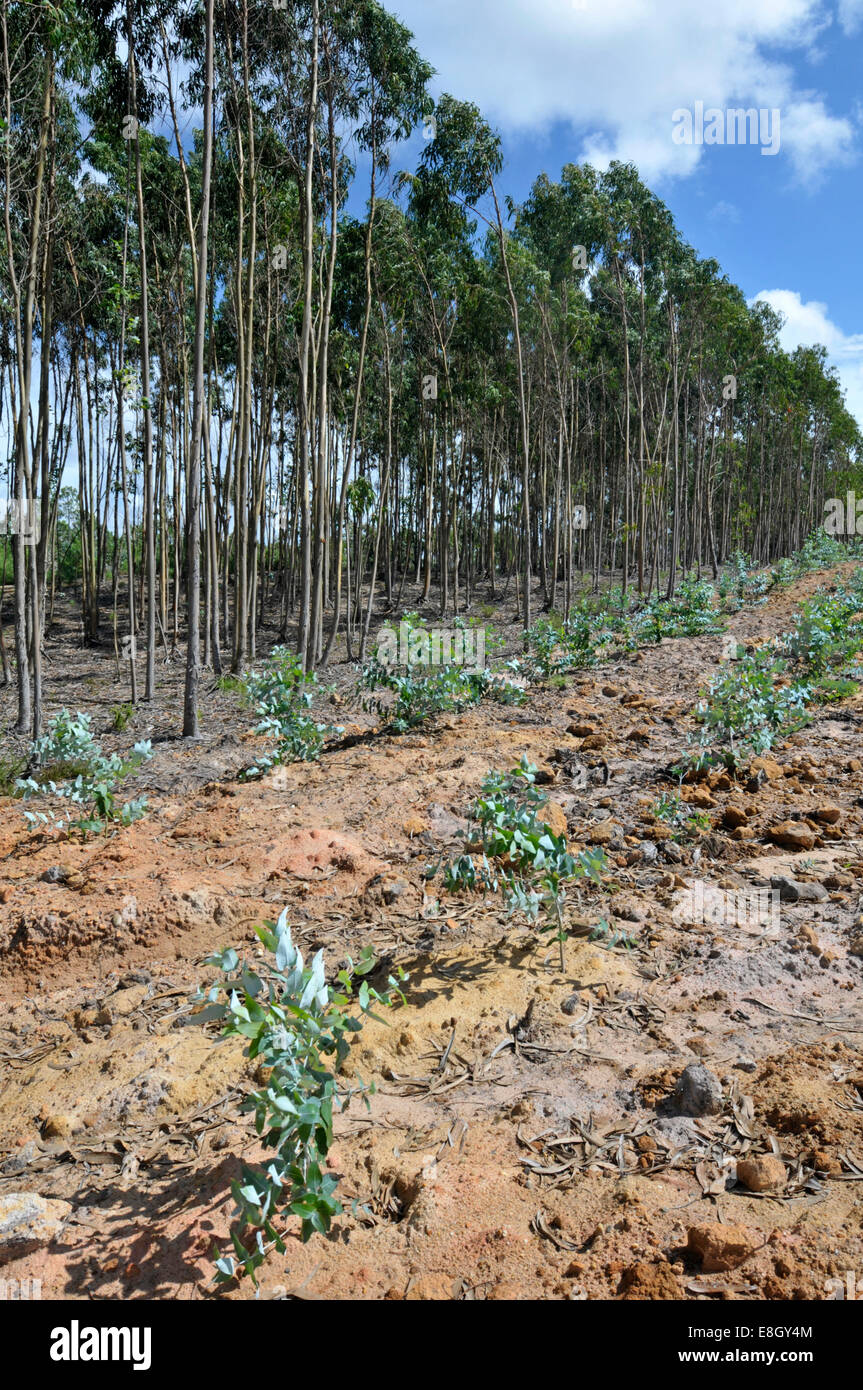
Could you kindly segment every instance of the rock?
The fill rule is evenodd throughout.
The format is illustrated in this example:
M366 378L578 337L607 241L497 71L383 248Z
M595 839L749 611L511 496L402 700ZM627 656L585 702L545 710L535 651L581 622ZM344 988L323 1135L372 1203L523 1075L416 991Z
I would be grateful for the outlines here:
M672 828L666 824L658 822L644 828L642 833L648 838L655 842L663 842L671 840L673 835Z
M419 816L411 816L404 821L402 827L403 832L410 837L420 835L428 830L428 823Z
M794 903L798 902L799 898L799 885L793 880L783 876L776 876L771 878L770 883L772 888L779 891L780 901Z
M824 877L823 882L824 887L831 891L837 891L852 886L854 881L852 875L840 872L834 870Z
M683 861L684 856L681 848L675 841L668 841L663 846L662 853L665 860L672 863L679 864Z
M753 759L750 765L750 772L755 775L762 771L767 780L772 781L778 781L783 777L784 773L783 768L772 758L768 756L760 756Z
M741 1264L752 1254L757 1240L745 1227L716 1222L712 1224L695 1226L688 1229L687 1248L700 1259L704 1273L722 1272L735 1268Z
M581 722L573 722L567 726L567 732L575 737L586 738L598 733L597 727L593 724Z
M824 1173L830 1176L838 1176L842 1171L842 1165L826 1151L819 1149L807 1151L803 1156L804 1162L809 1163L817 1172Z
M642 862L647 863L655 863L658 858L658 851L656 845L649 841L644 841L639 845L637 853Z
M829 900L829 893L825 887L821 884L816 882L797 883L799 897L799 901L806 902L822 902Z
M614 837L615 831L615 827L606 823L592 826L586 837L589 843L595 845L602 845L610 843Z
M749 1074L756 1072L757 1068L757 1063L752 1057L742 1056L732 1064L734 1069L742 1071Z
M384 902L389 905L396 901L406 890L408 886L404 880L396 880L389 881L384 883L381 888L381 896Z
M409 892L410 886L404 878L376 876L369 884L369 888L377 888L383 903L390 906L407 892Z
M723 824L726 828L733 829L747 825L748 818L746 809L742 806L738 804L729 804L726 808L723 817Z
M4 1176L13 1176L24 1172L29 1164L35 1160L39 1155L35 1141L30 1141L8 1156L0 1165L0 1173Z
M567 831L567 819L563 809L556 801L548 801L537 813L537 819L548 827L555 836L565 836Z
M612 685L606 685L602 687L602 695L608 698L615 698L620 694L619 687Z
M674 1142L675 1147L681 1147L698 1142L703 1143L703 1138L696 1128L693 1119L679 1116L673 1117L661 1117L654 1122L653 1128L658 1132Z
M721 1111L723 1103L722 1087L717 1077L702 1063L692 1063L685 1068L678 1081L672 1096L672 1103L677 1114L692 1117L716 1114Z
M710 809L716 807L716 802L710 791L707 787L699 786L685 789L682 793L682 799L689 804L701 809Z
M468 822L466 818L453 813L440 803L432 803L428 809L429 830L437 840L454 840L464 834L468 827Z
M50 1114L46 1119L43 1126L43 1135L47 1138L68 1138L76 1129L81 1127L81 1122L70 1114Z
M645 744L649 743L651 737L651 733L650 729L644 726L637 726L629 730L625 736L627 741Z
M737 1180L750 1191L760 1193L783 1188L786 1182L786 1170L783 1161L777 1156L772 1154L738 1159L736 1167Z
M558 779L558 772L556 768L544 767L538 767L534 776L534 786L543 786L554 785Z
M803 925L798 933L798 939L806 948L809 953L820 957L822 953L822 948L814 928L808 925Z
M562 1011L569 1016L574 1015L579 1012L584 1008L584 1004L577 993L572 993L562 1002L561 1007Z
M581 745L581 751L588 751L592 750L597 751L602 750L606 745L606 736L600 733L596 733L584 739Z
M683 1291L670 1266L663 1262L652 1263L638 1262L624 1271L618 1287L618 1294L625 1300L680 1300L683 1296Z
M517 1301L524 1297L524 1287L515 1281L501 1279L487 1291L486 1299L490 1301Z
M803 823L788 820L772 827L768 832L768 838L775 844L783 848L798 851L808 851L814 847L816 837L812 830Z
M414 1280L405 1296L405 1301L447 1301L452 1300L452 1277L441 1274L422 1275Z
M61 865L52 865L40 875L40 881L52 884L63 884L68 880L69 874L67 869Z
M826 803L817 807L813 813L813 818L820 823L832 825L837 823L841 819L842 813L841 808L833 804Z
M8 1193L0 1197L0 1264L26 1255L49 1244L60 1234L64 1222L72 1212L72 1205L66 1201L43 1198L35 1193Z

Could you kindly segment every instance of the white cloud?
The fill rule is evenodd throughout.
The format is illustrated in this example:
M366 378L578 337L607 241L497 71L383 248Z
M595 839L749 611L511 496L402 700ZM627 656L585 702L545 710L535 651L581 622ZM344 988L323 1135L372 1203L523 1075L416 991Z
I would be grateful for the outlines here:
M782 119L781 136L783 143L790 146L790 155L800 181L812 185L817 184L830 164L841 165L851 163L855 157L854 144L854 127L850 119L832 117L826 110L822 100L807 94L796 102Z
M853 35L863 24L863 0L839 0L839 18L842 29L849 36Z
M831 165L849 161L855 126L846 116L829 112L819 94L798 90L791 65L774 56L779 48L811 56L813 40L832 22L836 11L823 0L723 0L722 4L694 4L692 0L434 0L390 0L391 6L416 35L420 49L438 69L440 88L476 102L487 116L506 133L545 130L555 121L569 122L575 132L572 156L604 163L613 156L635 161L645 179L689 174L710 151L699 146L675 145L671 138L673 112L702 100L706 107L767 107L781 110L782 155L790 158L796 178L814 181ZM863 14L863 0L840 0L840 20L846 28Z
M826 304L818 301L803 301L798 292L784 289L760 291L751 302L764 301L783 315L785 322L780 332L780 343L785 350L791 352L798 346L824 345L845 389L848 408L863 427L863 333L847 334L832 321Z
M709 215L713 220L730 223L739 223L741 219L741 213L738 206L726 200L719 200L711 209Z

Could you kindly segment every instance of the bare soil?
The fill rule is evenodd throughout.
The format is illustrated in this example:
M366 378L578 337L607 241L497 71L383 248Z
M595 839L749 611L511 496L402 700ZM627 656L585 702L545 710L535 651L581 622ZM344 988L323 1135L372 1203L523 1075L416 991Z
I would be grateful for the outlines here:
M347 1070L378 1087L368 1109L356 1104L339 1118L332 1159L345 1209L329 1236L270 1255L263 1276L264 1297L397 1299L628 1298L823 1299L828 1280L863 1268L863 1011L859 1005L863 956L863 695L815 711L810 725L772 751L760 786L718 777L683 788L711 823L674 842L648 808L675 784L666 771L680 755L697 693L721 659L722 637L671 640L551 689L534 690L523 709L490 704L401 737L383 734L354 701L350 668L334 668L335 703L321 706L344 729L318 763L289 765L255 784L236 780L262 746L238 697L211 686L202 705L208 737L190 746L175 736L181 663L159 663L159 699L121 734L110 732L110 710L126 697L105 656L77 647L64 609L68 640L48 670L49 713L64 704L88 710L108 748L152 736L157 755L134 781L150 798L149 814L132 827L89 839L27 830L18 802L0 798L0 1193L31 1191L72 1202L73 1213L55 1244L4 1267L4 1276L41 1278L44 1298L253 1298L248 1279L220 1291L212 1283L211 1247L224 1244L231 1223L230 1179L258 1152L238 1100L253 1078L239 1049L188 1023L190 992L208 975L202 957L227 944L256 951L252 925L287 907L304 953L323 947L331 967L366 943L408 972L407 1005L360 1033ZM447 895L424 869L455 850L466 813L488 769L513 767L524 753L538 765L575 847L602 843L612 871L605 886L572 899L564 971L548 939L508 918L498 900ZM766 887L778 875L825 886L823 902L782 903L779 930L687 921L679 906L697 879L732 893ZM731 635L751 644L788 625L792 609L831 576L820 573L730 620ZM715 1223L746 1228L748 1256L728 1270L708 1271L686 1242L689 1228ZM671 1100L680 1072L702 1061L723 1084L720 1113L686 1118ZM737 1158L774 1153L785 1159L785 1187L762 1194L732 1183ZM810 849L782 848L770 832L789 820L809 835ZM603 917L626 939L613 946L588 934ZM0 715L11 723L12 691L2 691ZM735 830L728 806L747 812Z

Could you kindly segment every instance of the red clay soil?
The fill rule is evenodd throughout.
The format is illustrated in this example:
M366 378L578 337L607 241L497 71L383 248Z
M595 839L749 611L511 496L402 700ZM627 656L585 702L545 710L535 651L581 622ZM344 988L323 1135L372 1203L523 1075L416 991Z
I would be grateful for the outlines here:
M212 1247L224 1245L233 1213L228 1183L257 1151L238 1102L254 1076L238 1048L188 1023L190 992L210 974L201 959L223 945L259 950L251 927L286 907L304 954L323 947L331 969L366 944L408 972L407 1003L359 1034L347 1071L378 1086L368 1110L356 1104L338 1119L332 1159L345 1209L329 1236L270 1255L262 1273L264 1298L580 1298L787 1299L827 1297L829 1281L863 1269L863 1069L860 988L863 965L863 697L816 709L811 724L762 760L763 777L737 783L721 774L682 789L706 822L675 841L650 808L673 785L663 771L680 756L697 692L722 657L722 637L672 640L554 689L534 691L523 709L490 704L402 737L383 735L351 699L349 671L337 672L337 715L345 733L318 763L289 765L257 783L234 780L262 747L238 698L213 689L203 712L214 734L192 748L169 736L168 697L182 679L177 665L160 670L161 704L105 743L122 747L153 732L158 755L139 777L151 807L135 826L88 839L26 828L17 801L0 799L0 1196L29 1191L70 1204L56 1241L4 1266L4 1277L41 1278L44 1298L254 1298L248 1279L219 1290L212 1284ZM451 896L424 869L454 850L466 813L488 769L513 767L524 753L544 771L556 818L574 846L602 844L612 870L603 887L571 900L564 971L548 939L508 918L499 900ZM782 902L778 929L689 920L693 884L750 896L779 875L815 886L813 901ZM120 694L93 655L79 654L74 697L52 686L51 709L65 702L91 711L99 734ZM740 642L756 642L787 625L792 609L830 577L820 573L730 622ZM704 1063L722 1088L714 1113L686 1117L672 1096L678 1077L692 1063ZM604 918L614 929L602 940L588 934Z

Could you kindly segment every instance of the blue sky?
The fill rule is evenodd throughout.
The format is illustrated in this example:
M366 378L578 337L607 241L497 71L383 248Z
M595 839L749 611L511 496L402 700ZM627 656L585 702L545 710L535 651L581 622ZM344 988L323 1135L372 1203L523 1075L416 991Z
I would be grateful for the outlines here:
M849 406L863 424L863 283L856 268L863 214L863 0L563 0L384 0L415 35L419 51L439 70L433 89L476 102L503 136L506 163L501 188L520 201L541 170L556 178L564 162L586 159L600 167L615 157L634 161L644 178L668 204L683 234L703 256L714 256L749 298L764 297L786 315L783 345L823 341L846 387ZM751 108L780 111L780 142L776 155L762 154L759 145L675 143L673 113L701 102L706 109ZM394 167L412 162L401 150Z

